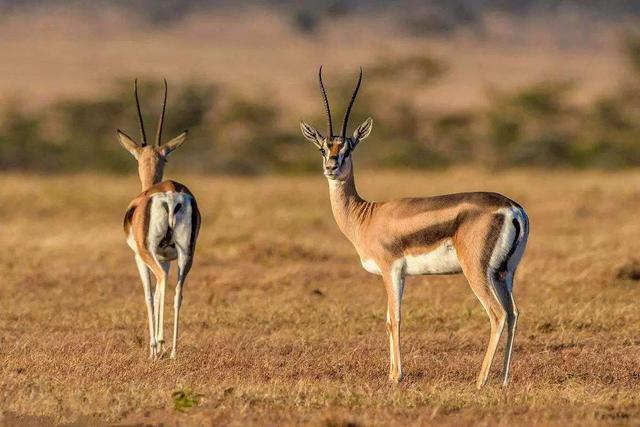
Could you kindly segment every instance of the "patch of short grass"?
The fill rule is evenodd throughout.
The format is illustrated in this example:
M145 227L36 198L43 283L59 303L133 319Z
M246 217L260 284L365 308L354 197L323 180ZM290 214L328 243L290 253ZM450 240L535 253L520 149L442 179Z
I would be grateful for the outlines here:
M174 409L179 412L184 412L191 408L199 405L203 396L204 395L194 392L191 388L186 387L172 393L172 399L174 403Z

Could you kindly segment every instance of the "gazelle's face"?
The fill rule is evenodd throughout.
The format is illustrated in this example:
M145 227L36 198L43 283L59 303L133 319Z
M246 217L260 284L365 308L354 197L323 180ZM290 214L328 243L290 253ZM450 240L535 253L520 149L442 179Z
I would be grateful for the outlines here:
M323 158L323 167L324 175L329 179L344 179L350 171L350 157L352 149L352 142L350 138L334 137L332 138L324 138L319 149Z
M335 180L344 180L348 177L352 170L352 154L357 144L368 136L372 128L372 119L368 118L364 123L357 128L352 137L348 137L344 138L340 136L324 137L316 130L308 124L301 122L301 127L303 135L319 149L323 159L323 168L324 174L328 179Z

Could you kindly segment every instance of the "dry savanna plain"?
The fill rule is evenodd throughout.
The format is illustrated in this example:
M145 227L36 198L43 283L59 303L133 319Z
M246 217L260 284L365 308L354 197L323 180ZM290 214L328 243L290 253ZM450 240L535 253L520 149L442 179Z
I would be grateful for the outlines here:
M12 425L90 424L145 425L388 425L394 422L409 425L600 425L640 423L640 267L634 263L640 258L640 172L503 172L457 169L444 172L424 173L356 171L360 192L370 200L482 189L497 190L519 201L529 213L531 224L529 244L516 280L515 295L521 311L511 385L503 390L499 378L502 353L498 353L488 387L476 392L474 384L489 335L489 320L462 276L410 278L406 287L402 333L405 379L399 386L387 382L388 360L385 326L385 293L380 279L365 272L349 242L340 234L331 215L326 185L321 175L254 178L179 176L198 196L204 219L194 267L185 288L179 358L148 361L146 314L141 285L120 224L128 201L139 191L137 178L90 175L48 176L2 175L0 179L3 255L0 259L2 284L0 319L0 404L3 424ZM166 332L170 330L172 287L167 295Z

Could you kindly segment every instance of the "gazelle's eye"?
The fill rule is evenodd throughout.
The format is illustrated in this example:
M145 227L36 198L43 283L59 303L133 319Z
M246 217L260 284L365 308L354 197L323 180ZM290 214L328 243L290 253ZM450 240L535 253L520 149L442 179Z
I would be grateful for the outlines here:
M327 153L326 152L324 148L320 148L319 150L323 156Z

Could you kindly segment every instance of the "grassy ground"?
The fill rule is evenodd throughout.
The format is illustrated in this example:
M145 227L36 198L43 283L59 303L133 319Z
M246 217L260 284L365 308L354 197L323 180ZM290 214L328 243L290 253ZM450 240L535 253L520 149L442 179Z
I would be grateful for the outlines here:
M69 422L134 424L160 422L189 425L231 424L387 425L394 421L410 425L543 425L640 423L640 318L638 281L617 278L618 267L630 263L640 252L640 222L636 219L640 197L640 173L581 173L515 172L500 174L457 170L434 174L359 173L360 192L372 199L483 189L500 191L523 204L532 220L529 244L514 287L521 312L511 386L505 391L499 385L500 356L496 361L489 385L478 393L473 387L488 337L489 321L462 276L409 279L406 291L402 342L406 380L398 386L387 383L388 357L384 323L385 297L380 279L363 271L349 242L341 236L331 217L326 185L322 176L242 179L223 177L180 177L198 196L203 214L203 225L195 264L186 286L182 318L181 346L177 360L148 361L146 317L141 284L121 230L121 217L128 202L138 191L136 178L81 175L64 177L0 176L1 215L4 256L0 258L0 276L3 280L0 319L0 407L6 424L32 425ZM202 395L199 406L178 413L171 394L180 391ZM172 291L167 294L167 319L171 318Z

